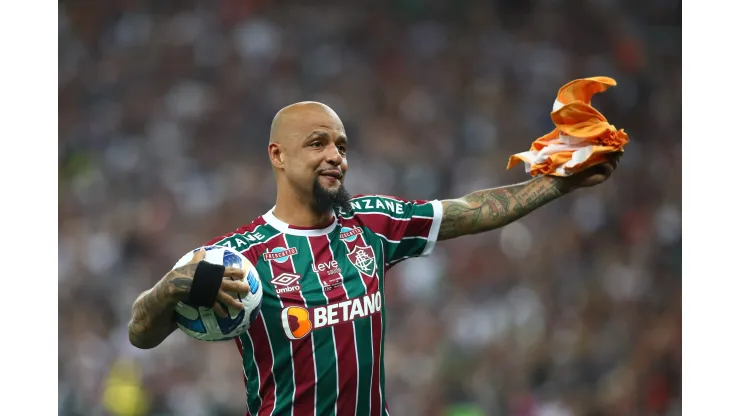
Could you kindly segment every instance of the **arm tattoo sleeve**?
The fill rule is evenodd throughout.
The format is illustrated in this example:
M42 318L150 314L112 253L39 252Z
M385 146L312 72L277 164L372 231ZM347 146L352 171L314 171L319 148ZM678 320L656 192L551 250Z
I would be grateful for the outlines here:
M466 235L475 234L504 226L524 216L539 207L557 198L565 193L560 179L554 177L542 176L520 184L477 191L458 199L447 200L443 201L443 215L438 240L444 240Z
M170 272L151 289L143 293L134 303L132 310L132 319L129 323L129 339L132 344L140 348L152 348L160 344L176 327L172 317L175 306L179 300L189 292L197 264L187 264Z

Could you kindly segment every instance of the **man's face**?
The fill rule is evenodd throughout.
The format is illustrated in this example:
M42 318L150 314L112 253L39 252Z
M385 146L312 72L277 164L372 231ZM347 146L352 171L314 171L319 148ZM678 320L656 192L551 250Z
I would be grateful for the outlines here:
M311 195L313 209L317 212L323 212L333 207L342 207L346 212L350 197L344 186L345 177L348 169L347 158L347 150L348 142L343 125L335 113L319 109L303 112L300 117L296 119L295 131L285 147L285 159L284 170L289 182L304 195Z

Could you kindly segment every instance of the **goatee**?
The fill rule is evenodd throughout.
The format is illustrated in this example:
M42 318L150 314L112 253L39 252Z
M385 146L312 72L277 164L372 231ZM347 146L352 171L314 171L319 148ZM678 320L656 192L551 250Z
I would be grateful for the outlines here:
M312 207L315 213L325 213L330 209L335 212L338 210L345 212L350 212L351 210L350 200L351 196L345 188L343 182L337 190L328 190L321 186L318 177L314 180L312 194L313 192L313 202Z

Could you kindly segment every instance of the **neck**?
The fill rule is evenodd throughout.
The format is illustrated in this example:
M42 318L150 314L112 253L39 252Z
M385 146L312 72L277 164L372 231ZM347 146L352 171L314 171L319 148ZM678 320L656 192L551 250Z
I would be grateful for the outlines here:
M278 191L276 203L273 215L280 220L292 226L308 228L321 228L330 224L335 214L330 210L323 213L317 213L312 210L310 204L310 199L303 198L293 193L282 192Z

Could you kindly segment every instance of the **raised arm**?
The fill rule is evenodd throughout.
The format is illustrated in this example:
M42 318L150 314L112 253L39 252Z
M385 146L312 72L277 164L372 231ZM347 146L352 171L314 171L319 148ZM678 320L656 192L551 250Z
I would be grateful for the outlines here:
M524 216L538 208L578 188L596 185L606 180L617 166L621 153L613 156L606 162L588 169L576 175L566 178L543 176L518 184L476 191L460 198L442 201L443 214L438 237L438 241L489 231L506 225Z
M442 201L443 215L438 240L446 240L465 235L475 234L495 229L506 225L524 216L539 207L565 194L559 179L543 176L523 183L507 186L476 191L461 198Z

